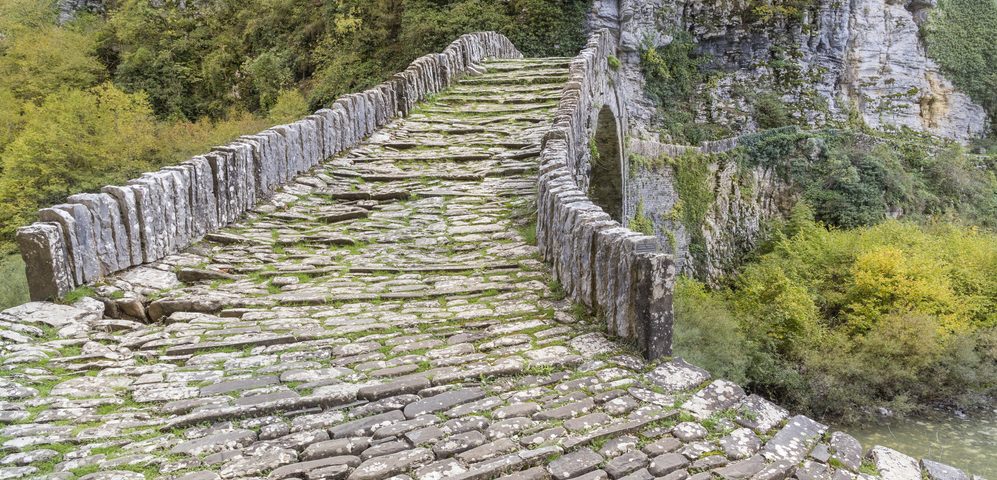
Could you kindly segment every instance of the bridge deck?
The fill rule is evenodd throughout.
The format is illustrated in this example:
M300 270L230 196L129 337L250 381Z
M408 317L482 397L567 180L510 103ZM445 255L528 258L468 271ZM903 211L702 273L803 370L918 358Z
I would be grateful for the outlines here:
M820 442L833 441L839 465L858 469L858 456L845 436L822 437L827 428L800 416L792 419L779 408L680 361L649 366L562 299L528 241L540 136L549 123L569 61L565 59L490 62L488 74L465 79L406 118L395 121L364 143L298 179L237 224L156 265L125 272L104 288L151 292L161 299L150 310L156 324L101 319L78 331L38 331L39 340L8 346L0 389L0 478L41 475L51 478L279 478L316 479L445 478L490 478L521 471L515 478L681 478L710 470L737 479L759 472L781 479ZM817 472L833 470L820 447L805 465Z

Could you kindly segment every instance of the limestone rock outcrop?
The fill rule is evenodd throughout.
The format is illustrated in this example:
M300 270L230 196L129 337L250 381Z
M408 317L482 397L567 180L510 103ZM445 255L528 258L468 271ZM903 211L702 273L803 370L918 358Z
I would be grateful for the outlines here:
M704 2L700 0L597 0L588 21L593 28L611 28L618 35L624 68L621 76L630 100L628 108L638 130L653 131L654 111L643 90L639 53L646 45L661 46L671 43L674 32L685 31L693 34L698 50L710 59L710 67L725 74L710 93L712 108L702 114L743 133L758 128L750 119L750 107L735 89L772 89L777 70L786 69L799 80L779 87L787 104L803 105L808 121L844 120L853 108L867 125L877 128L908 128L964 142L986 133L988 120L984 109L954 87L927 54L918 33L918 24L927 20L931 2L897 2L882 0L858 0L850 2L820 0L800 13L799 20L789 21L775 17L768 20L746 20L753 5L746 1L724 2Z

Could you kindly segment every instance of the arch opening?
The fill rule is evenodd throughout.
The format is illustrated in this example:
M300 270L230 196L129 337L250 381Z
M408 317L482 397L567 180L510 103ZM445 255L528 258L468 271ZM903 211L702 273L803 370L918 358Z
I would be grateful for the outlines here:
M598 115L595 132L591 145L591 176L589 184L589 198L611 216L614 220L623 223L623 199L624 193L622 160L622 151L619 132L619 125L615 115L609 106L603 106Z

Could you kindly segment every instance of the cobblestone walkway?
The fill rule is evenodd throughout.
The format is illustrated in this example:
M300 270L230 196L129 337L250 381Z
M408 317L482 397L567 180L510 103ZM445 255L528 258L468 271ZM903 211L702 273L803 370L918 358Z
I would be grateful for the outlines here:
M96 319L85 301L58 313L26 305L0 316L6 339L0 383L0 479L24 477L106 479L178 478L363 479L516 478L787 478L856 478L863 452L854 439L784 410L679 360L648 366L625 346L605 337L597 323L561 299L529 240L539 143L567 74L568 59L490 62L487 74L465 79L408 117L394 122L360 146L301 177L237 224L156 265L133 269L97 289L105 296L128 299L135 291L159 298L147 312L156 322ZM54 321L71 314L78 322Z

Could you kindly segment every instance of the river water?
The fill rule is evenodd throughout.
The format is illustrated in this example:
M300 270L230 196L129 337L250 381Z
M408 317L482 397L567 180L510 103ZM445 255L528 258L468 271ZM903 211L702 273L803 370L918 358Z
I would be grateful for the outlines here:
M876 445L886 446L913 456L930 459L961 468L968 473L979 475L990 480L997 480L997 408L990 414L960 418L953 415L933 415L929 417L896 420L888 423L841 427L840 429L856 437L866 449Z

